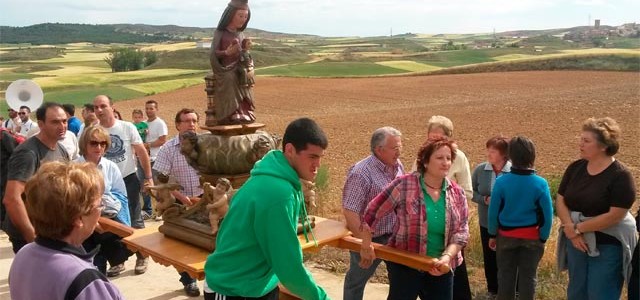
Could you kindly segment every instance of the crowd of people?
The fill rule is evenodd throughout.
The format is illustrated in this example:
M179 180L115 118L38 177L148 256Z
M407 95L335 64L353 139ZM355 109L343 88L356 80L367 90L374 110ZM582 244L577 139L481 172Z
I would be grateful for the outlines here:
M373 131L370 143L370 155L349 168L343 190L342 206L347 228L362 241L362 250L350 253L350 264L344 282L343 299L362 299L365 285L381 262L374 254L373 243L385 244L398 249L434 258L432 268L427 272L385 260L389 281L389 299L471 299L468 279L465 272L458 273L464 264L464 250L469 240L469 200L477 205L487 293L500 299L535 299L537 268L551 234L554 213L549 184L535 172L536 151L534 142L525 136L489 138L486 143L486 160L471 170L467 158L452 139L453 125L447 117L435 116L428 121L426 137L415 158L414 171L406 171L399 158L403 151L401 131L388 126ZM77 158L73 158L63 142L68 134L71 113L63 105L47 102L36 110L38 132L20 143L15 139L20 133L3 130L1 146L6 168L3 172L3 228L8 234L16 256L10 272L10 287L15 299L32 296L17 278L41 271L52 274L66 261L78 261L78 268L57 279L64 286L81 279L83 286L74 288L81 300L99 294L108 299L123 297L107 278L117 276L125 269L123 264L132 254L115 234L93 232L99 215L136 228L143 228L144 201L140 197L143 185L152 184L155 173L171 176L183 187L171 193L182 205L193 205L203 192L196 172L179 153L181 133L195 132L200 116L192 109L182 109L175 114L176 137L166 140L167 126L158 126L160 134L150 134L153 126L141 125L140 110L133 110L134 123L116 119L114 104L108 96L100 95L83 108L84 124L78 125ZM243 297L276 299L279 283L304 299L323 299L327 297L303 265L296 232L298 219L306 216L300 179L313 181L329 140L314 120L303 118L291 123L284 134L283 149L272 151L254 166L250 179L235 195L218 233L216 250L205 262L204 299ZM559 269L569 271L568 299L619 299L626 281L630 299L638 299L638 274L637 219L630 212L636 193L632 174L615 156L619 149L620 127L612 118L590 118L584 122L579 145L580 159L570 164L562 177L554 209L561 223L556 252ZM197 281L186 273L179 273L186 295L200 296ZM145 105L148 119L157 122L158 103L150 99ZM146 257L136 257L136 275L146 272ZM55 187L50 194L39 193L35 185ZM61 258L42 264L53 254L64 254ZM150 158L151 150L157 147L153 162ZM57 201L43 201L52 197Z

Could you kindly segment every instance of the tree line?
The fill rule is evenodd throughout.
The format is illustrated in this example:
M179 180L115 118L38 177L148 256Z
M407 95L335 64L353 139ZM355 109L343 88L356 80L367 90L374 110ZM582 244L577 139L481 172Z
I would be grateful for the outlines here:
M111 68L112 72L122 72L140 70L154 63L158 60L157 52L153 50L143 50L127 47L115 48L109 50L109 55L104 60Z
M127 44L142 43L153 43L174 40L178 40L174 35L159 33L151 34L135 33L124 31L120 31L113 25L66 24L58 23L45 23L35 25L22 27L0 26L0 35L2 43L29 43L34 45L49 44L61 44L81 42L98 43L106 44L111 43L123 43Z

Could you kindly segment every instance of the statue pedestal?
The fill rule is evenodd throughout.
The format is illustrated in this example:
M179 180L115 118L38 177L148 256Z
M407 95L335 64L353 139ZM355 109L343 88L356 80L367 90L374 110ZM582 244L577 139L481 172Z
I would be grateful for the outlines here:
M250 176L249 172L244 174L233 175L215 174L202 174L200 175L203 181L203 182L216 183L220 178L224 178L228 179L231 183L231 184L234 189L238 189L247 181Z
M200 126L201 129L208 130L213 134L218 135L229 136L238 135L251 134L262 128L266 127L266 124L259 123L253 122L255 123L243 124L226 125L204 126Z
M160 232L175 239L180 240L207 250L211 253L215 248L215 243L216 237L211 232L211 227L207 225L189 219L181 218L171 219L165 220L158 230Z

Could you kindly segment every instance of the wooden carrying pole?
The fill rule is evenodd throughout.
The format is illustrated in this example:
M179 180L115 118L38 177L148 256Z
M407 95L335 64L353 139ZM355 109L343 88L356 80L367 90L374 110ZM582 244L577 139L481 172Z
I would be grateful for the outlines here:
M98 223L98 227L95 228L98 233L109 232L113 233L121 237L128 237L134 233L134 228L128 226L115 221L104 217L100 217Z
M418 254L396 249L392 247L376 243L372 243L376 257L381 259L390 261L423 271L427 271L431 269L436 259L427 256L423 256ZM337 247L357 252L360 252L362 240L351 236L347 236L339 239ZM439 267L442 273L446 273L450 271L450 267L447 265L443 265Z

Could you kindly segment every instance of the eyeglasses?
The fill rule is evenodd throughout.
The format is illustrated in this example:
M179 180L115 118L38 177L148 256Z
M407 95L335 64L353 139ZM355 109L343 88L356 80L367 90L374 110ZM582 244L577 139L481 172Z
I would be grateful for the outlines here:
M91 140L90 142L89 140L89 145L93 147L97 147L100 146L104 148L106 148L108 145L109 144L105 141L97 141Z

